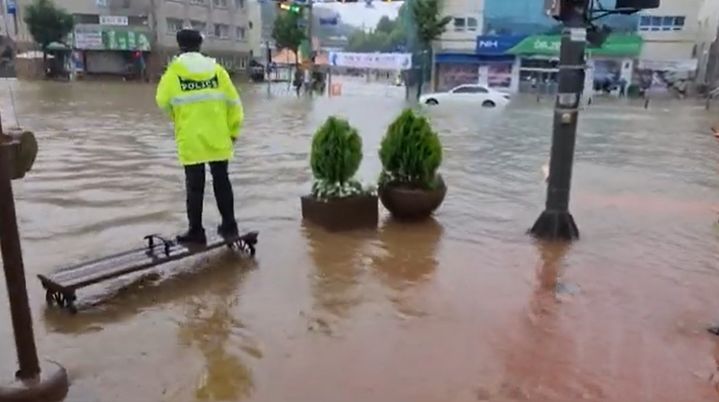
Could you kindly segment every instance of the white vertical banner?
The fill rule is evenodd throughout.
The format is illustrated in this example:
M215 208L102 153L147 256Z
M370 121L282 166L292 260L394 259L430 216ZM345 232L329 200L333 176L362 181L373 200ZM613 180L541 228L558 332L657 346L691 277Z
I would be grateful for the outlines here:
M485 65L481 65L483 66L479 66L478 75L478 84L481 85L485 86L489 86L489 66Z
M585 71L584 88L582 95L582 101L585 105L593 97L594 93L594 70L595 72L594 60L588 59L586 63Z

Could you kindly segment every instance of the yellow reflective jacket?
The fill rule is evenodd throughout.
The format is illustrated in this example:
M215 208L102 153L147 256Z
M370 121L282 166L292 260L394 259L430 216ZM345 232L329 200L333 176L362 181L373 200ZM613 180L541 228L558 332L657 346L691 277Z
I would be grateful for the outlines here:
M178 156L181 163L187 165L228 160L233 156L233 141L238 136L244 117L243 108L238 94L226 70L211 58L193 52L183 54L173 60L162 77L156 91L156 101L159 107L167 112L174 122Z

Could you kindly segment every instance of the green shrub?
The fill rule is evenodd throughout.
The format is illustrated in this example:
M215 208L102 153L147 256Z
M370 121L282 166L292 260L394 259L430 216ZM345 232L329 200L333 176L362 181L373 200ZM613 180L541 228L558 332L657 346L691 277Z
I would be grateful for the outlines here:
M313 184L313 197L324 199L328 198L345 197L363 192L360 184L352 179L359 167L362 157L362 141L357 131L345 120L330 116L325 123L318 129L313 138L310 162L315 180Z
M407 109L390 125L382 142L379 153L383 166L383 170L380 180L380 185L396 184L429 189L434 187L436 180L436 172L442 161L442 147L437 133L433 131L431 125L425 117L416 115L411 109Z

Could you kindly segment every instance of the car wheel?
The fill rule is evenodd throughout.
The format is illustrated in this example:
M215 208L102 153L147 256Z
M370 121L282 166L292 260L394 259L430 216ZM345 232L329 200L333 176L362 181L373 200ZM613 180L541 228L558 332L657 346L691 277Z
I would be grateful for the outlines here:
M482 104L483 107L492 108L496 106L495 102L488 100L486 102L485 100Z
M427 105L431 105L434 106L439 104L437 100L435 99L429 99L425 102Z

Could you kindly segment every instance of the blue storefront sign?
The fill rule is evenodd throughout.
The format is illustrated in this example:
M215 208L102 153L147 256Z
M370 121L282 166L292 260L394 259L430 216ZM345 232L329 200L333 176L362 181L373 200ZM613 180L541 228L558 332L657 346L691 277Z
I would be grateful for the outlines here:
M15 15L17 9L16 0L6 0L7 12L7 14L10 14Z
M481 55L494 56L505 55L509 49L511 49L527 37L524 35L512 35L496 36L478 36L476 43L476 54Z

